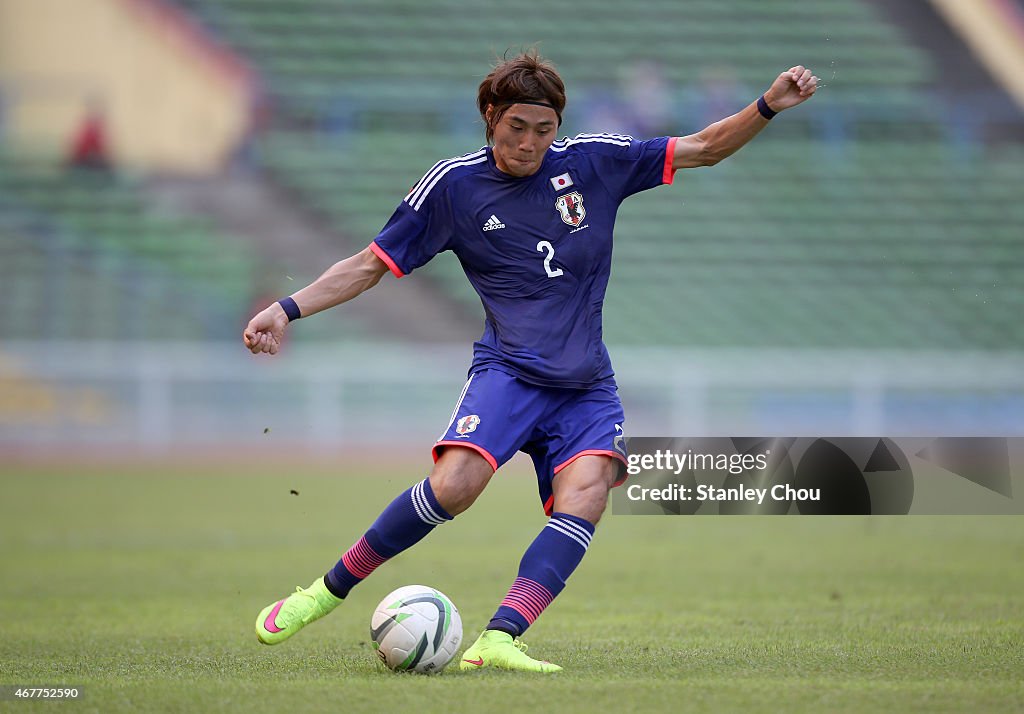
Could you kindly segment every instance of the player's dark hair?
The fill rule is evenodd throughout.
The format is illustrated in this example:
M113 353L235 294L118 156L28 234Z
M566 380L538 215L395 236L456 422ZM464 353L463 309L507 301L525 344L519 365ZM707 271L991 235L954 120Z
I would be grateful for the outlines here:
M478 90L478 108L486 126L486 137L488 144L492 140L495 126L510 106L520 100L548 105L555 110L560 123L566 101L564 84L553 64L540 56L536 49L531 49L512 58L499 62L481 83ZM488 122L487 111L489 105L493 105L494 109Z

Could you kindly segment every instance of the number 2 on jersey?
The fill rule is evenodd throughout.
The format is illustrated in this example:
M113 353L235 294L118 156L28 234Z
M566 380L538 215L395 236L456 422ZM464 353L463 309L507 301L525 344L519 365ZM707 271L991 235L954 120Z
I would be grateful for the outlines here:
M547 252L544 262L544 266L547 276L550 278L558 277L564 274L562 268L551 268L551 261L554 256L554 247L549 241L543 240L538 242L536 249L539 252Z

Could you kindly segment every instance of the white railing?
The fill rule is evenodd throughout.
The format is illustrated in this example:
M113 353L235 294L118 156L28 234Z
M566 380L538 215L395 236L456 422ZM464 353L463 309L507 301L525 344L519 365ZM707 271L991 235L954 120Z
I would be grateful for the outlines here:
M182 343L0 342L0 449L43 450L59 447L131 447L157 451L202 447L284 444L314 449L364 445L413 445L432 442L446 425L470 361L469 345L447 346L405 344L341 346L288 345L278 357L252 357L237 343ZM629 435L686 436L730 435L835 436L1024 435L1024 353L981 353L755 350L692 350L612 347Z

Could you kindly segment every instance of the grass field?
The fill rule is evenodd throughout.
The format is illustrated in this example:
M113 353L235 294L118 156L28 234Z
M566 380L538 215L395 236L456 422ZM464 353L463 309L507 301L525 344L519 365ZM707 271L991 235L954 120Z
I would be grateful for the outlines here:
M380 672L367 639L370 612L382 595L403 584L425 583L446 591L461 610L468 647L513 579L520 554L544 523L531 477L521 462L502 472L475 507L378 571L334 614L277 648L258 646L252 628L259 608L325 571L386 503L425 467L345 466L346 476L322 466L276 468L256 460L250 466L76 468L0 467L0 684L85 686L80 702L4 702L0 711L293 711L297 712L544 711L1021 711L1024 705L1024 517L606 517L585 560L562 595L526 635L533 654L564 665L566 673L542 678L489 671L462 674L453 668L436 677Z

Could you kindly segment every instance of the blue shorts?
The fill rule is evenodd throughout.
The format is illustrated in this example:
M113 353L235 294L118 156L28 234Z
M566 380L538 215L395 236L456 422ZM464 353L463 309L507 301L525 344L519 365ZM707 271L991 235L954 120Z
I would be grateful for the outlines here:
M614 485L618 486L625 481L627 458L622 428L624 415L614 380L609 379L589 389L562 389L532 385L504 372L488 369L473 373L463 389L447 430L434 445L432 453L435 463L446 446L460 446L470 448L481 454L496 470L520 450L532 456L537 474L540 499L548 516L552 513L553 499L552 483L555 475L579 457L587 455L606 455L621 461L621 467Z

